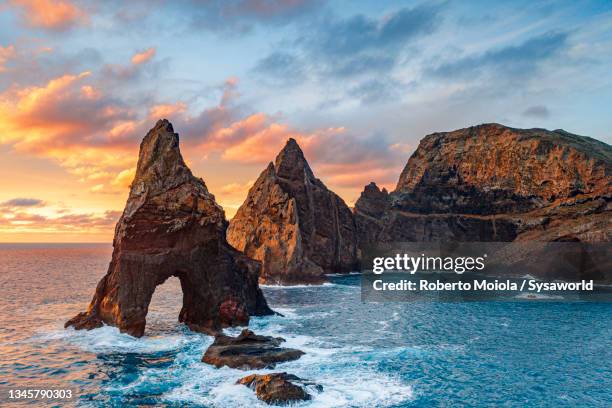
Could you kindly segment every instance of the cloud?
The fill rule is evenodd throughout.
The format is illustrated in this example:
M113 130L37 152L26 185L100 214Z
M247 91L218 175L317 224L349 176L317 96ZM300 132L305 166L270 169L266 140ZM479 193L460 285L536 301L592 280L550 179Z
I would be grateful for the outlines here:
M542 105L535 105L527 108L522 114L523 116L537 118L547 118L550 116L550 112L548 108L546 106Z
M64 0L10 0L10 4L20 10L22 19L30 26L40 28L57 31L63 31L77 25L86 23L88 20L88 14L82 9L73 4L72 2Z
M191 27L199 29L218 32L226 34L239 35L249 32L257 25L284 25L317 9L321 2L317 0L228 0L224 1L212 0L189 0L182 5L184 13L190 17Z
M15 56L15 49L14 45L9 45L5 47L0 46L0 73L6 70L5 65L7 62Z
M352 172L361 171L364 177L385 177L386 172L398 172L405 155L398 156L380 136L365 139L349 135L346 129L340 127L305 130L297 129L264 112L244 113L244 107L239 104L238 79L230 76L218 89L220 94L218 104L195 112L184 102L157 103L150 99L138 110L131 107L105 86L106 77L89 72L77 74L65 74L39 85L22 87L13 86L0 94L0 143L14 148L17 153L49 158L57 162L86 185L90 192L98 194L116 194L125 191L133 177L139 142L151 125L160 117L169 117L180 134L182 145L192 156L207 157L212 154L222 160L247 164L265 164L273 159L290 136L297 139L322 177L329 177L343 186L363 182L360 178L349 179ZM228 184L221 193L226 195L239 194L240 185Z
M47 233L56 234L67 233L92 234L109 233L122 213L118 211L90 212L71 209L57 203L48 203L40 199L32 198L15 198L10 200L0 203L0 234L34 234Z
M401 89L405 87L401 82L390 79L383 80L375 79L370 79L360 83L348 91L348 95L358 98L363 104L367 104L385 101L390 101L394 100L401 95Z
M280 82L284 85L293 85L303 80L306 75L304 64L294 55L289 52L275 51L257 62L255 67L253 68L253 72L261 76L272 78L272 83L277 84Z
M106 96L94 85L86 82L92 73L87 71L79 74L66 74L53 79L42 85L23 87L12 87L0 94L0 131L0 143L12 143L17 150L30 152L51 151L72 147L93 147L104 144L118 145L125 141L120 134L112 138L104 137L118 127L133 120L135 115L117 100Z
M220 192L227 195L233 195L237 194L242 195L246 195L246 193L252 186L255 180L249 180L244 183L233 183L227 184L221 187Z
M138 142L145 132L148 121L113 95L105 94L102 84L97 83L89 71L78 74L65 74L40 85L20 87L14 86L0 93L0 144L12 146L18 154L33 155L52 159L84 181L92 181L100 184L111 179L121 171L133 166Z
M8 208L15 207L35 207L43 205L44 201L39 199L31 198L14 198L1 203L0 202L0 207Z
M387 141L380 134L365 139L349 134L345 128L325 128L307 132L296 130L285 124L275 122L272 118L262 113L256 113L218 129L208 134L198 148L208 153L218 150L222 159L247 164L265 164L273 160L289 138L296 139L304 151L307 158L319 174L333 185L348 187L361 187L373 180L383 183L388 183L396 179L406 159L405 150Z
M303 41L305 46L318 55L337 58L360 55L389 55L389 52L395 53L414 39L433 32L437 28L438 16L440 10L439 6L422 5L414 8L403 8L391 14L380 19L376 19L360 14L344 19L329 19L306 36Z
M137 79L143 77L143 74L148 74L153 79L167 64L169 60L155 61L153 60L156 54L156 49L153 47L134 54L131 58L129 64L107 64L103 67L102 74L108 85L115 85L123 88L128 80L133 87L137 84Z
M298 137L297 132L293 132L288 126L276 123L271 123L268 117L262 113L257 113L234 123L215 132L209 137L205 144L211 143L216 146L223 146L222 158L227 160L236 161L243 163L268 163L280 149L284 140L290 137Z
M145 50L143 51L135 54L131 59L132 64L137 65L144 63L148 61L154 57L156 53L156 48L152 47Z
M429 70L429 74L437 77L474 79L487 72L491 72L496 75L504 76L509 78L530 76L537 68L539 63L560 54L562 50L566 48L568 39L568 33L548 33L531 38L519 45L514 45L487 51L479 55L472 55L452 61L443 63Z
M151 107L149 111L149 116L152 118L160 118L158 119L166 118L170 118L174 117L178 114L185 112L187 108L186 104L182 102L178 102L173 104L158 104Z
M123 170L118 173L112 181L111 183L113 186L126 188L130 187L131 183L135 176L136 168L132 167L133 168Z
M435 32L440 25L442 8L441 4L427 4L411 8L406 7L377 18L361 14L357 14L347 17L328 16L303 27L296 40L290 41L291 49L276 50L258 61L253 68L254 72L267 78L271 85L290 85L299 83L306 79L314 79L320 83L337 86L340 78L349 98L357 98L366 104L399 97L400 93L390 92L392 87L402 83L393 77L395 70L415 53L417 41Z
M0 214L0 233L59 233L76 232L84 234L87 233L107 233L117 221L122 213L118 211L107 211L100 213L94 213L74 212L68 209L62 208L47 207L43 209L51 214L46 214L29 211L24 211L19 209L5 210Z

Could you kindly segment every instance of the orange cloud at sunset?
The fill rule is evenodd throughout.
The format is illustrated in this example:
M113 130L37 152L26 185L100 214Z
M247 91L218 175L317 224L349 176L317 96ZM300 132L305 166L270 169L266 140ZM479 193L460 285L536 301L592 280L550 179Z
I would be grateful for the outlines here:
M220 189L221 194L222 193L229 194L234 194L238 193L243 195L247 195L245 193L251 188L254 182L253 180L249 180L245 183L231 183L224 186Z
M134 113L108 99L94 86L83 83L92 73L84 72L80 74L67 74L49 81L44 85L21 88L12 87L0 94L0 143L12 145L17 152L35 155L54 159L71 172L82 177L104 174L109 169L118 169L123 170L133 165L134 159L132 155L135 146L128 140L139 124L135 118Z
M14 211L4 216L0 237L9 235L12 227L21 234L60 234L80 228L85 236L97 236L96 240L104 240L112 235L112 227L105 211L120 211L134 174L139 143L150 127L160 118L168 118L173 122L175 131L181 135L181 150L196 175L203 177L230 218L242 203L254 179L277 154L291 136L295 138L302 147L315 173L333 190L352 203L364 185L373 180L386 185L399 174L401 162L394 151L403 149L373 148L370 141L358 141L343 127L306 130L296 129L262 112L245 114L237 108L237 78L228 78L220 89L219 104L194 113L187 103L149 101L135 109L115 96L107 85L109 71L87 72L60 75L43 83L26 86L13 85L0 93L0 147L9 146L15 156L40 158L55 163L70 176L62 188L82 201L68 212L79 216L80 224L61 228L58 223L72 221L55 210L64 205L47 198L45 184L40 184L39 195L51 204L40 208ZM5 191L0 200L10 200Z
M155 105L149 109L149 116L151 119L153 121L160 118L170 118L175 117L176 114L183 113L187 110L187 105L181 102L178 102L174 104L163 104Z
M384 150L370 151L370 146L363 144L348 135L345 127L321 129L310 132L302 132L291 129L288 125L276 123L263 113L257 113L212 133L201 147L205 150L218 149L222 150L221 157L226 160L249 164L255 163L263 165L273 160L289 138L297 139L307 158L327 184L334 186L360 188L372 181L377 181L380 185L390 188L397 179L403 163L403 155L409 147L397 144L390 146Z
M30 26L54 30L64 30L76 24L86 22L88 19L87 13L69 1L61 0L10 0L10 4L21 9L22 17Z
M156 49L152 47L148 49L141 52L135 54L131 59L131 61L134 65L138 65L144 63L148 61L154 57L156 53Z

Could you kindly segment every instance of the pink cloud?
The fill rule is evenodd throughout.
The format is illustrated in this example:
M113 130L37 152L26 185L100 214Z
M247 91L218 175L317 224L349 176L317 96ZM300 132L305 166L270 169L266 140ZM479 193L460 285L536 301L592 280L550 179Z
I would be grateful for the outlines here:
M9 45L5 47L0 46L0 73L6 70L5 66L7 62L15 56L15 49L14 45Z
M132 64L137 65L143 64L144 63L148 61L154 57L156 53L156 48L152 47L145 50L143 51L135 54L131 59Z
M10 0L10 4L21 9L22 18L31 26L41 28L60 31L68 29L75 25L88 22L88 16L86 12L69 1L61 0Z

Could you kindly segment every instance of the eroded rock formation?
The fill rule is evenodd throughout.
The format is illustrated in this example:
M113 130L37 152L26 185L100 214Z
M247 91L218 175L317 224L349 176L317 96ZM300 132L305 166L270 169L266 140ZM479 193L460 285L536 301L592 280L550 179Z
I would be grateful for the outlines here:
M610 227L612 190L612 148L608 145L591 138L571 134L561 130L551 131L540 129L515 129L496 124L485 124L451 132L430 134L423 139L403 170L395 190L387 196L370 184L355 205L355 214L361 243L380 241L497 241L532 240L548 241L571 238L587 242L612 241L612 231Z
M349 271L355 269L357 256L357 240L352 212L340 197L328 189L313 173L296 141L290 138L286 145L278 155L274 163L270 163L251 188L245 201L231 221L227 234L229 243L249 256L262 262L261 282L274 284L319 283L323 281L325 273Z
M73 326L77 329L89 329L106 324L116 326L122 331L138 337L144 334L148 307L155 288L171 276L179 277L183 293L183 305L178 319L194 330L215 333L223 327L248 324L250 315L272 314L258 285L259 264L232 248L226 241L225 234L227 223L223 209L218 205L202 179L194 177L184 162L179 149L179 137L167 120L160 120L147 134L141 144L136 173L123 214L116 225L112 259L107 273L99 283L88 309L67 322L66 326Z
M203 362L213 365L218 368L225 366L232 368L249 369L274 368L277 363L295 360L300 358L305 353L296 349L279 347L285 340L279 337L257 335L248 329L244 329L237 338L221 334L215 337L215 341L206 351L202 359Z
M311 399L311 395L306 391L305 386L313 386L317 392L322 392L322 386L306 381L292 374L283 373L273 373L260 375L254 374L245 377L239 380L236 384L242 384L254 390L259 399L271 405L285 405L299 401L306 401Z

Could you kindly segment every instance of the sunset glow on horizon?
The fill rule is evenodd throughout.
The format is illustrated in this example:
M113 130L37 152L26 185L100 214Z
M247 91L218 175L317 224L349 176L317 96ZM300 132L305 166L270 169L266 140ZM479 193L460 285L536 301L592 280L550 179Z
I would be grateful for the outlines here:
M612 139L612 75L612 5L605 1L542 3L526 1L491 5L487 2L335 2L296 0L233 0L228 2L170 1L99 2L86 0L10 0L0 8L0 242L110 242L134 175L140 141L158 119L169 118L180 137L181 152L195 175L202 178L230 219L242 203L250 186L291 136L299 142L316 176L351 206L369 181L392 190L406 162L424 135L490 122L525 128L563 129L610 143Z

